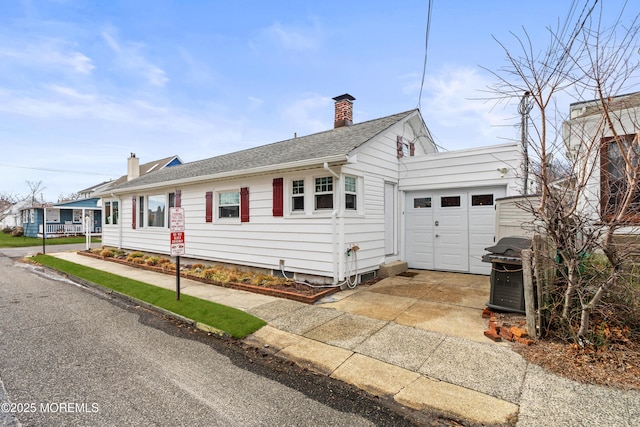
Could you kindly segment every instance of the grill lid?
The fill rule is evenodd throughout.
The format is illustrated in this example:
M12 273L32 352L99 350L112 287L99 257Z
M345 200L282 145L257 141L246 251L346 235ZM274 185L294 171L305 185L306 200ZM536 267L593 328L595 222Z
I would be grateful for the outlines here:
M485 248L485 250L493 254L500 255L507 257L516 257L521 258L521 250L531 248L531 238L511 236L500 239L496 245L491 247Z

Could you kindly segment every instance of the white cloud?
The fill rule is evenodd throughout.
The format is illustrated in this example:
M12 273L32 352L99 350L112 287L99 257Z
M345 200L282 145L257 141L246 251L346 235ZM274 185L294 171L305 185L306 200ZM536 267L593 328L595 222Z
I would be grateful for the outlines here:
M292 102L282 113L285 123L294 123L298 128L296 132L302 135L322 131L327 129L327 123L333 118L326 120L321 120L317 117L327 117L326 111L331 111L332 98L315 95L311 95L302 99Z
M248 111L254 111L258 109L264 104L264 100L254 97L250 96L248 97L249 103Z
M316 48L319 43L320 32L318 26L314 24L312 27L286 27L279 22L276 22L265 30L265 34L269 36L276 41L283 47L288 50L305 51Z
M61 68L65 70L70 70L82 74L90 74L95 68L91 59L82 53L69 48L64 41L57 39L45 39L38 41L29 43L24 46L16 47L6 46L0 49L0 55L5 61L10 60L19 65Z
M496 106L495 101L487 101L486 89L492 82L490 76L486 76L475 70L467 67L454 68L449 66L438 74L429 76L425 79L421 104L422 114L438 143L448 149L464 148L503 143L516 137L515 109L510 106ZM415 87L415 83L410 83L411 87Z
M309 25L305 26L301 25L285 25L277 21L265 28L260 32L258 37L253 38L249 43L250 48L257 52L263 53L267 52L271 54L275 51L292 52L297 55L304 54L309 54L317 51L322 45L324 38L323 30L315 20Z
M143 77L149 84L161 87L165 86L169 80L164 70L146 58L142 52L145 46L141 43L127 42L119 42L114 28L110 27L101 33L103 40L116 55L117 64L126 70L132 71Z

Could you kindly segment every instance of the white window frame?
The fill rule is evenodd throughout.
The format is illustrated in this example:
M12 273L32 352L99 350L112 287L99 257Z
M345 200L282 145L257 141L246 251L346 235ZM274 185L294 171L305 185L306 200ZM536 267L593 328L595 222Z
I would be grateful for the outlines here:
M313 177L313 208L315 212L324 212L333 210L335 206L335 195L336 191L335 184L336 181L333 176L329 175L323 175L325 176ZM332 200L331 207L318 208L317 200L318 196L326 196L331 194ZM324 190L318 191L318 180L327 180L331 180L331 190ZM327 185L325 181L326 184L320 183L321 187Z
M307 180L304 178L297 178L289 180L289 195L288 200L290 213L294 214L294 215L298 214L305 213L307 209L307 203L306 190L309 186ZM294 198L302 198L302 209L294 209ZM296 189L295 182L302 182L302 193L295 193Z
M103 210L103 218L105 226L115 226L119 225L120 217L120 209L119 200L115 199L110 199L105 202ZM109 206L110 215L106 214L107 210L107 206ZM115 222L113 219L114 213L118 213L115 216ZM115 209L113 208L115 204Z
M219 221L240 222L240 211L241 207L240 204L241 200L240 195L240 188L231 188L229 189L220 190L215 192L215 218ZM237 205L237 216L220 216L222 207L232 207ZM237 203L221 203L221 196L224 194L232 194L232 193L237 195Z
M351 212L358 212L359 208L359 202L358 198L359 188L359 182L358 177L351 175L344 175L343 178L344 183L343 187L344 193L344 210ZM350 196L354 196L355 200L355 208L347 208L347 198L348 194ZM347 190L347 184L348 180L353 180L353 190Z
M82 209L73 209L72 212L72 222L75 223L81 223L82 221Z
M145 223L145 227L151 229L162 229L168 227L168 200L166 192L159 194L153 194L145 196ZM149 224L150 215L149 214L149 202L151 198L158 200L156 203L159 203L159 198L163 198L164 207L163 216L161 225L153 225Z

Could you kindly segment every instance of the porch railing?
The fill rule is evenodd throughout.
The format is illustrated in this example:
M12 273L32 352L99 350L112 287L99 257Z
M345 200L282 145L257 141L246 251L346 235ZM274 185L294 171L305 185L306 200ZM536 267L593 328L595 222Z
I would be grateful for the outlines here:
M46 224L46 233L49 235L77 235L84 234L84 229L83 224L77 224L73 223L69 224L61 224L58 223L54 224ZM42 227L40 227L40 234L42 231Z

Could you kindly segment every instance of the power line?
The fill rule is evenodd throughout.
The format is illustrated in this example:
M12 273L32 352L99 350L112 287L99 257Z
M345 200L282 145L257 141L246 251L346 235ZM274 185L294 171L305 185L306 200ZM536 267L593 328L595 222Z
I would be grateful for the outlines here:
M97 172L79 171L68 170L48 168L29 167L25 166L10 165L4 164L0 164L0 167L4 167L13 168L33 170L40 171L50 172L63 173L69 173L85 175L110 176L110 174L101 173Z
M430 29L431 24L432 10L432 0L428 0L428 7L427 24L425 34L425 40L424 59L422 76L419 95L418 102L418 109L422 108L421 107L421 101L424 83L426 72L427 61L428 55L428 49Z

